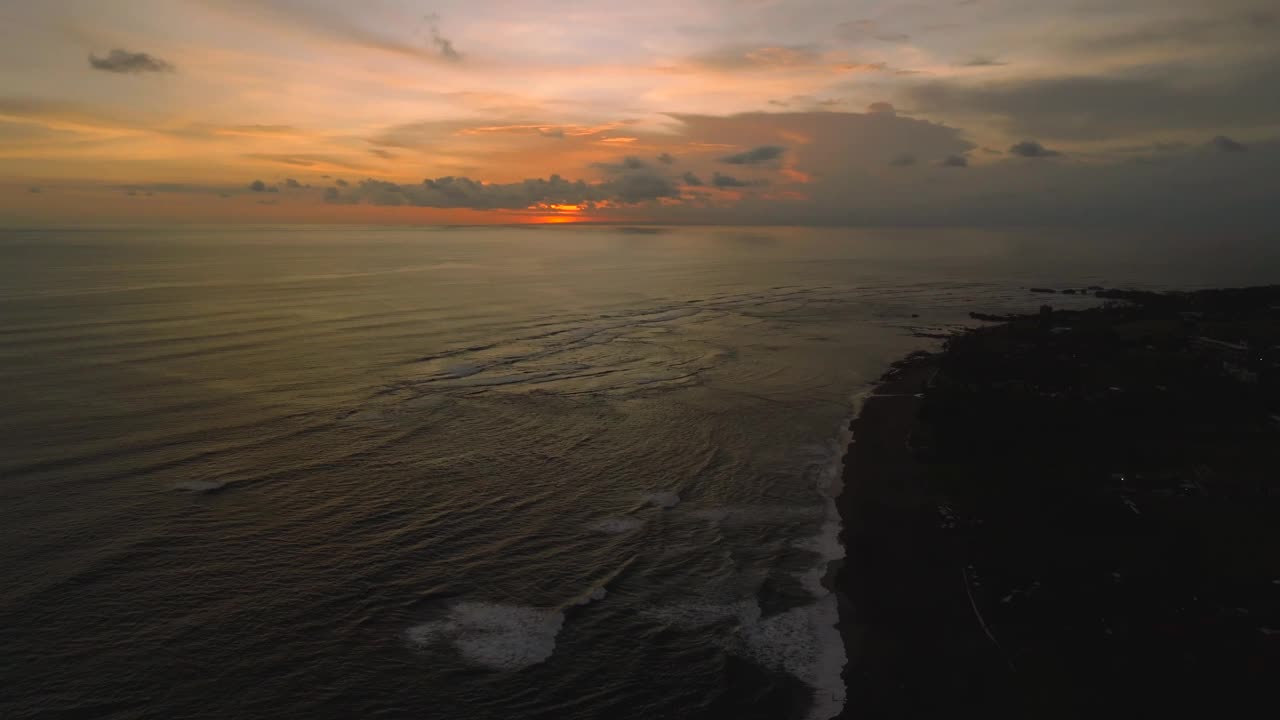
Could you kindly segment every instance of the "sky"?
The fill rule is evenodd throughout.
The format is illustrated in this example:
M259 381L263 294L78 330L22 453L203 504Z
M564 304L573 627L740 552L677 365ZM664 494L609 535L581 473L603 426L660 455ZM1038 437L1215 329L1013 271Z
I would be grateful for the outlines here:
M835 225L1028 225L1204 224L1269 230L1280 226L1280 9L1272 0L669 0L573 2L534 0L43 0L0 4L0 225L178 222L439 223L602 222Z

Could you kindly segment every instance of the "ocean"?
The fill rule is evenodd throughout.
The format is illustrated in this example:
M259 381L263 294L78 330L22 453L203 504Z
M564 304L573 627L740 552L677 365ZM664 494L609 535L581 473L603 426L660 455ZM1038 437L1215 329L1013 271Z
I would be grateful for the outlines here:
M1170 288L1275 282L1272 245L1236 251L1216 238L1010 231L586 227L392 228L299 226L0 230L0 387L0 718L829 718L858 700L845 697L835 598L821 584L830 562L843 556L833 498L857 400L895 358L939 344L932 336L973 323L967 313L1091 306L1088 296L1031 295L1029 286Z

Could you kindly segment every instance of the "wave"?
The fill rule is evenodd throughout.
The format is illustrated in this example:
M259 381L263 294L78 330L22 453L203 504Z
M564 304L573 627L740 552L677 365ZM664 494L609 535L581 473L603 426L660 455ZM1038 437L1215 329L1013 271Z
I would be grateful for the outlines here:
M818 475L815 488L823 498L825 519L818 533L796 544L818 554L821 560L817 567L799 576L803 586L818 599L816 603L784 613L782 617L801 611L815 645L813 654L803 669L808 673L796 675L816 690L808 716L814 720L828 720L842 713L846 699L847 687L843 679L843 670L847 662L847 653L839 626L839 600L828 583L831 562L846 557L846 549L840 540L843 525L836 500L843 491L844 462L847 449L853 441L852 426L875 387L868 385L853 396L851 414L842 424L836 438L832 441L829 459ZM791 625L803 625L793 619Z
M844 451L853 440L851 428L873 388L867 387L852 397L852 411L835 437L824 449L824 458L815 472L814 489L822 499L822 505L737 506L695 511L690 514L716 525L736 526L822 520L818 533L792 542L792 546L815 553L819 561L809 570L795 574L814 602L765 617L757 599L723 603L694 602L648 609L642 613L665 624L686 629L732 622L734 630L726 637L725 650L751 658L762 666L792 675L814 690L808 717L812 720L829 720L843 712L847 690L842 675L848 657L839 626L839 599L827 582L831 563L846 556L840 540L842 522L836 501L842 490Z
M427 648L450 643L469 663L493 670L502 671L519 670L546 661L554 653L557 636L564 623L564 613L528 607L464 601L452 607L445 618L411 627L406 634L407 640L416 647Z
M828 720L838 715L844 707L846 692L842 672L847 660L844 646L837 628L838 610L836 596L829 594L816 602L766 617L755 599L723 604L711 603L685 603L647 609L641 615L679 629L691 629L732 622L733 630L723 637L723 648L726 652L750 659L764 667L786 673L802 681L815 691L808 716L811 720Z

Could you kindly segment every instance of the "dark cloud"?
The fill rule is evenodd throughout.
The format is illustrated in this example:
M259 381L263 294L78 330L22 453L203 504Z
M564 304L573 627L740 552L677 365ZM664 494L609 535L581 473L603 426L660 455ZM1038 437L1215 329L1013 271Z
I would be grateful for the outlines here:
M1271 11L1252 8L1228 9L1229 1L1206 6L1210 11L1157 20L1152 19L1131 27L1120 26L1114 30L1087 33L1074 38L1069 44L1073 49L1090 53L1107 52L1127 53L1146 48L1172 48L1183 49L1196 46L1218 48L1225 44L1273 42L1277 27L1277 14ZM1257 3L1245 2L1250 6Z
M340 187L348 187L349 183L345 180L340 178L335 180L335 184Z
M591 207L603 204L637 205L668 197L679 197L679 190L672 181L664 177L644 172L633 172L598 184L566 180L555 174L546 179L537 178L515 183L487 184L464 177L450 176L425 180L418 185L403 184L374 180L363 180L345 194L336 188L328 188L324 195L325 202L338 204L363 202L375 205L392 206L401 205L444 208L497 209L523 209L539 205L568 204Z
M867 112L873 114L896 114L896 110L895 106L888 102L872 102L867 108Z
M945 158L940 162L940 166L950 168L968 168L968 158L962 155L952 155Z
M764 142L781 137L803 137L808 141L787 149L787 166L810 176L816 181L805 185L803 193L817 203L837 205L848 202L849 193L862 193L866 186L878 187L885 175L884 169L902 155L937 158L966 153L974 148L958 128L896 114L812 111L788 113L769 112L745 113L731 116L673 115L683 126L682 132L689 142L720 143L741 147L759 147ZM906 173L892 173L896 176L910 175Z
M986 152L967 140L967 129L895 113L761 112L722 116L673 114L679 140L691 147L757 148L793 136L784 158L792 175L763 165L729 166L682 157L680 162L698 173L678 171L644 155L644 168L628 168L621 156L608 164L620 168L600 182L569 181L555 176L515 183L486 184L457 176L404 185L370 180L350 189L323 190L325 202L512 210L555 204L573 204L597 210L623 205L646 205L656 221L738 224L970 225L975 226L1122 224L1145 227L1201 222L1260 228L1280 226L1280 213L1268 181L1280 165L1280 141L1265 139L1262 129L1249 129L1249 153L1214 152L1204 143L1160 151L1161 164L1139 164L1115 142L1077 162L1045 160L1060 148L1056 140L1031 134L1007 154L973 155ZM752 195L752 202L729 202L706 192L706 187ZM965 171L944 158L969 158ZM914 162L919 169L889 167ZM767 177L769 192L757 192ZM1200 134L1203 142L1221 131ZM712 175L713 166L729 172Z
M907 34L884 28L879 22L869 19L860 19L841 23L836 26L837 36L845 40L854 41L876 40L881 42L900 43L908 41L911 37Z
M963 67L995 67L1008 65L1008 63L997 59L993 57L984 55L977 55L964 62L958 64Z
M888 148L916 147L920 157L942 158L960 151L937 152L945 128L937 128L932 142L924 127L907 124L894 120L894 138L869 141L853 132L843 147L822 137L797 149L796 168L815 179L799 189L803 198L756 196L750 201L717 208L688 203L663 207L664 220L731 224L914 225L994 227L1013 226L1147 228L1166 226L1227 228L1273 232L1280 224L1280 207L1274 202L1273 175L1280 162L1280 140L1251 142L1249 153L1206 152L1203 145L1165 153L1160 164L1139 164L1126 157L1112 161L1101 155L1085 162L1020 159L1012 162L971 163L968 169L946 171L964 174L963 182L928 182L932 173L888 170ZM828 128L856 131L863 121L845 117ZM809 124L799 117L785 127L790 130Z
M1010 153L1017 156L1027 158L1044 158L1061 156L1061 152L1047 148L1037 141L1028 140L1012 145L1009 149Z
M249 190L256 193L267 192L273 193L278 191L278 187L274 185L270 185L261 180L254 180L248 187Z
M757 147L751 150L721 158L721 162L738 165L756 165L770 162L777 159L785 152L786 148L780 146L766 145Z
M461 57L451 41L441 34L438 15L426 15L415 29L394 25L373 27L369 24L364 5L359 3L320 3L301 0L219 0L218 4L234 11L245 22L259 29L265 24L269 30L309 34L335 42L432 62L457 62Z
M743 180L730 176L715 172L711 180L711 184L718 188L748 187L757 184L755 182Z
M377 157L385 159L395 159L399 156L389 151L379 148L372 148L367 151Z
M615 199L625 204L637 204L661 198L670 198L679 197L679 190L671 180L657 175L647 174L630 174L611 181L603 186L604 191L614 197L607 199Z
M542 136L558 139L563 139L567 136L562 128L538 128L537 133Z
M630 171L643 170L649 167L641 158L634 156L626 156L619 162L615 163L597 162L591 166L612 173L622 173Z
M1203 66L1174 64L1150 66L1127 72L1120 71L1098 75L1049 77L979 84L958 80L928 81L905 88L905 95L913 110L952 117L968 115L1001 125L1011 133L1054 139L1093 140L1133 137L1147 132L1186 129L1217 130L1230 127L1278 125L1280 116L1280 51L1243 65Z
M298 189L304 186L297 180L293 178L286 178L284 182L285 187L292 189Z
M430 41L442 58L451 62L458 62L462 60L462 55L455 48L452 41L442 35L439 27L440 17L433 12L424 19L428 26Z
M38 194L42 192L42 188L36 186L32 186L27 189L28 193Z
M901 154L892 159L889 164L894 167L907 167L914 166L918 160L913 154Z
M1248 147L1224 135L1219 135L1212 139L1211 143L1218 151L1233 153L1246 152Z
M88 58L89 64L93 69L114 73L131 74L172 72L176 69L171 63L143 52L132 52L118 48L112 50L104 57L100 57L95 54L90 54Z
M656 157L658 161L663 164L670 165L676 161L675 157L668 153L665 152Z
M344 195L338 188L330 187L325 189L322 195L322 201L327 204L358 204L360 201L360 196L352 194Z

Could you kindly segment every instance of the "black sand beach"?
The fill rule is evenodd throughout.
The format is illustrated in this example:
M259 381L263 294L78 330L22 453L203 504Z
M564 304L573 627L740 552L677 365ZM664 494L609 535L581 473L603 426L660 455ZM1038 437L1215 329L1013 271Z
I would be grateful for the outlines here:
M978 625L965 593L957 549L947 544L937 521L938 488L931 487L927 469L911 449L925 386L937 371L937 358L919 355L897 365L867 400L852 427L855 438L845 462L845 488L839 500L849 555L838 573L837 587L841 595L841 631L848 648L849 662L845 674L850 700L842 717L932 716L960 705L971 707L999 706L1003 701L1006 666Z
M1113 716L1120 713L1233 713L1262 700L1280 665L1280 502L1274 470L1279 460L1277 398L1280 289L1257 289L1174 294L1096 292L1109 303L1093 310L981 319L999 323L950 338L941 354L910 357L888 374L855 423L841 501L848 555L836 581L849 660L845 675L850 697L844 717L930 717L945 714L1039 717Z

